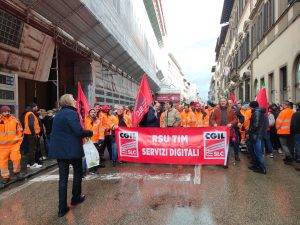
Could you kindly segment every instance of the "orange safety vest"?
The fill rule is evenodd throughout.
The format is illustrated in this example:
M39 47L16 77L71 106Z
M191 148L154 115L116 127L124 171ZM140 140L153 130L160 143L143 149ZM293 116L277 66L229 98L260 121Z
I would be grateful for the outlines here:
M7 148L11 149L12 148L19 148L22 142L23 138L23 129L20 122L14 117L10 115L9 117L5 117L1 115L0 116L0 148L2 149Z
M276 120L276 124L277 134L290 134L290 131L291 119L294 113L293 109L287 108L281 111Z
M39 123L37 118L34 114L33 112L26 112L24 119L24 134L32 134L29 127L28 119L30 115L33 115L34 119L34 126L35 134L39 134L40 132L40 128Z
M205 111L207 115L204 117L203 122L203 126L205 127L209 127L210 123L209 125L210 118L214 110L212 108L211 110L207 109Z
M200 112L196 111L195 110L194 117L195 121L196 119L195 127L203 127L204 120L203 119L203 115L201 111Z
M165 115L165 112L162 112L160 118L160 127L162 127Z
M101 123L99 119L98 118L94 121L91 120L93 119L89 116L87 116L85 120L85 129L91 130L93 133L93 137L92 135L91 140L93 143L97 143L100 139L104 139L104 129L101 129Z
M250 121L252 113L252 110L249 108L245 110L243 116L244 114L244 127L246 131L248 131L250 126Z
M119 121L119 120L118 116L111 115L110 118L110 127L113 131L115 128L116 127L118 127ZM131 127L131 122L130 117L124 114L123 116L124 120L125 123L127 127Z
M189 127L191 126L191 122L193 118L193 112L189 111L189 112L182 111L180 114L181 120L182 118L181 126L184 127Z

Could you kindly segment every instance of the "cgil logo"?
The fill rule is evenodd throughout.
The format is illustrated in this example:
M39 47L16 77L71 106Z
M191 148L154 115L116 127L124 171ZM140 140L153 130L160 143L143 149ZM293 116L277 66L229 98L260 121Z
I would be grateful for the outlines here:
M123 138L132 139L136 138L136 133L120 133L120 137Z
M119 135L119 142L120 156L131 157L138 157L138 133L136 132L120 132Z
M225 158L226 148L226 133L224 132L204 132L204 158L207 159L223 159Z
M221 132L217 133L207 133L209 132L205 133L205 139L225 139L225 134L223 132L219 133Z

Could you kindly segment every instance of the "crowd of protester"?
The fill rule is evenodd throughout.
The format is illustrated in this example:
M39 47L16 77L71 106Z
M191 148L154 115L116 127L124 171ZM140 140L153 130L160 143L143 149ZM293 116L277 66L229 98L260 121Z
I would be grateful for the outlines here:
M218 104L193 102L189 104L175 104L171 102L161 103L155 101L140 123L139 127L193 127L226 126L230 128L230 143L234 153L234 161L240 161L239 152L248 152L251 159L249 168L255 172L267 174L264 161L264 157L274 158L274 151L284 155L284 164L290 164L294 161L300 164L300 103L296 103L296 113L293 109L293 103L285 100L281 105L272 103L267 109L259 106L256 101L242 103L240 101L235 104L230 100L221 97ZM13 165L13 171L18 179L22 179L21 173L21 154L27 168L42 168L43 160L47 159L52 136L52 125L58 109L47 110L40 109L34 103L26 107L19 120L10 114L11 109L7 106L1 106L0 127L0 144L1 148L0 157L0 167L3 183L7 183L10 178L8 164L9 158ZM111 160L114 167L118 161L115 131L119 126L131 127L131 119L134 108L132 105L128 106L115 105L115 106L102 105L95 103L86 116L84 129L92 131L93 135L90 139L98 150L100 158L100 163L98 167L92 168L88 171L83 165L84 173L98 173L98 168L104 168L106 161ZM105 150L107 150L109 158L105 159ZM296 170L300 170L300 166L296 166ZM25 167L23 172L27 172Z

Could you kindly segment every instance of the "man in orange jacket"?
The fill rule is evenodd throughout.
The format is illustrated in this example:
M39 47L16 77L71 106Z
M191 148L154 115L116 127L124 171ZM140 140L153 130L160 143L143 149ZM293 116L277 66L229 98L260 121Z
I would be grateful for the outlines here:
M193 119L193 112L189 109L189 105L185 105L184 108L185 109L181 112L180 113L181 121L182 119L181 126L184 127L191 127L191 123Z
M23 130L21 125L19 121L14 117L10 113L11 109L7 106L2 106L0 110L0 168L0 172L3 179L3 184L9 183L10 175L8 167L8 162L10 158L13 164L13 172L17 175L17 179L21 179L20 170L21 170L20 161L21 159L20 148L23 138Z
M282 105L283 109L277 117L275 125L277 130L277 134L279 135L279 139L283 150L285 154L285 158L284 160L285 164L290 164L294 159L293 149L292 138L290 138L290 133L291 119L294 113L292 109L292 103L288 101L284 101Z
M22 115L21 118L21 122L24 129L24 140L21 145L21 149L24 154L26 158L27 163L27 167L30 167L30 165L33 164L31 167L34 168L40 168L42 167L40 159L40 153L37 148L36 150L35 148L35 156L34 160L28 158L30 150L30 147L35 146L36 146L37 142L38 140L39 142L40 127L38 119L35 115L38 109L38 107L34 102L26 107L25 111Z
M112 153L113 167L117 166L116 165L117 157L118 159L117 152L116 141L114 131L119 127L131 127L131 120L128 116L124 114L124 107L122 106L116 106L115 108L117 111L117 115L111 117L110 127L113 132L112 137Z
M102 139L100 140L101 144L100 149L99 155L100 153L100 161L104 162L105 160L104 154L106 146L109 154L110 160L112 159L112 150L111 135L110 124L111 122L109 113L111 109L109 106L105 105L103 105L100 112L98 112L98 117L100 120L102 129L104 129L104 139Z
M93 131L93 136L91 137L91 141L93 142L99 153L100 156L100 148L101 144L100 140L103 140L104 138L104 130L101 125L101 122L99 118L97 118L97 113L95 109L93 108L89 110L89 113L85 120L85 129ZM100 160L99 168L104 168L105 166L105 164ZM95 172L97 171L96 167L89 171L91 172Z

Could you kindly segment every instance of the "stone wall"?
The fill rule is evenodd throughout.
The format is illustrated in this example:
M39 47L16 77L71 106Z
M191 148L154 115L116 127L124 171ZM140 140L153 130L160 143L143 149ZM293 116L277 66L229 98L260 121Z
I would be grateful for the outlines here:
M55 45L53 38L45 34L29 25L25 23L23 29L20 47L16 48L0 43L0 70L6 72L19 74L19 77L41 81L48 81L49 74Z

